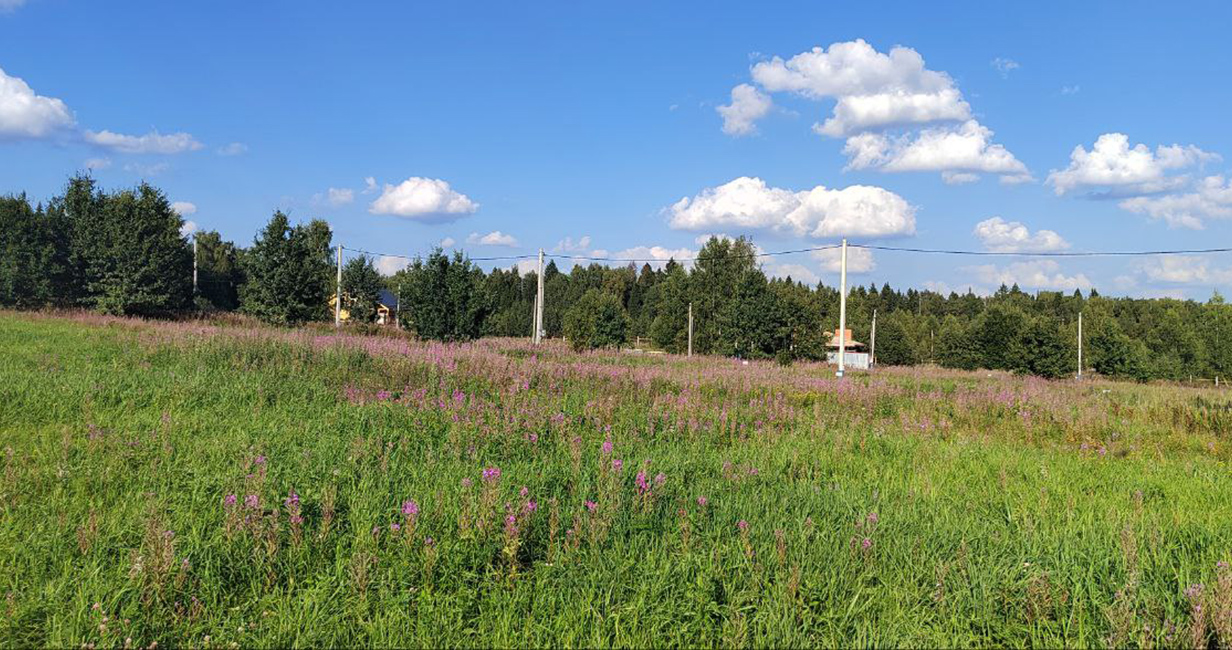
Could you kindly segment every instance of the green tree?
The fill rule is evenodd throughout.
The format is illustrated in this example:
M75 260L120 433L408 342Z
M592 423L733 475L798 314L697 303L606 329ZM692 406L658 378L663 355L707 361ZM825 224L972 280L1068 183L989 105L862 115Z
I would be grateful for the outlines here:
M371 259L362 255L349 261L343 266L342 277L342 292L344 299L344 305L348 310L352 321L362 323L372 322L375 318L382 288L382 279Z
M977 346L977 339L973 327L968 327L955 316L949 315L942 323L936 337L936 356L938 363L945 367L967 370L973 370L979 368L983 358Z
M629 320L626 311L619 298L612 294L596 289L591 289L566 311L564 322L564 335L575 350L585 350L601 348L615 348L626 343Z
M332 293L329 280L330 275L328 226L318 220L306 226L291 227L287 216L280 211L276 211L245 256L245 271L247 279L240 292L241 310L267 322L287 325L322 319L328 314L328 298Z
M20 308L35 308L51 304L64 304L72 298L70 270L68 259L68 234L62 220L40 208L34 210L24 195L0 197L0 304Z
M487 308L482 289L483 275L459 250L451 258L437 246L426 259L416 259L407 272L403 298L403 320L409 320L418 335L425 338L447 341L462 341L476 338L481 334L484 321L487 315Z
M901 316L904 312L895 312L883 318L878 322L876 356L876 363L880 365L913 365L917 359L913 347L913 341L909 338L909 334Z
M1073 373L1076 369L1076 359L1058 325L1045 317L1034 319L1024 328L1011 346L1011 352L1008 358L1010 368L1016 372L1054 379L1062 378Z
M233 242L223 240L218 231L197 231L193 236L197 245L198 287L198 303L202 308L232 311L239 307L239 290L244 281L240 258L241 252Z

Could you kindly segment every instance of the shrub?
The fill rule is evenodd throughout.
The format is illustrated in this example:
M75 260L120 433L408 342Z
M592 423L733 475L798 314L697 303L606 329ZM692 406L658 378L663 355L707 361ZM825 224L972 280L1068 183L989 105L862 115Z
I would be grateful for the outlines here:
M565 313L564 331L565 335L575 350L618 347L626 341L628 324L628 317L623 306L617 297L592 288L572 307Z

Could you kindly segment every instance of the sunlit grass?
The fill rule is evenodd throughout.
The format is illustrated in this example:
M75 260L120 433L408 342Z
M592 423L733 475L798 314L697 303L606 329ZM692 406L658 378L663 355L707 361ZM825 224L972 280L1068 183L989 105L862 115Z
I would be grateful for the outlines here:
M894 369L837 382L823 366L605 354L574 355L558 345L535 351L526 341L484 341L463 347L422 344L397 338L223 327L0 313L0 497L0 645L294 645L755 645L1178 645L1232 642L1232 578L1216 564L1232 557L1232 480L1227 467L1228 399L1218 391L1096 382L1046 382L998 374Z

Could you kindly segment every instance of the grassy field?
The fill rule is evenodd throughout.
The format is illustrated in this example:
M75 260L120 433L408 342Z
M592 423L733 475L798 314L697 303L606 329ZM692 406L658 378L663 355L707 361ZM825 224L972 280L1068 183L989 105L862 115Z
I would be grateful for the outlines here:
M1099 382L1047 382L998 374L895 368L836 381L824 366L568 352L559 344L536 350L523 340L454 346L306 331L0 312L0 644L7 646L442 646L834 646L1188 646L1232 643L1232 491L1232 400L1216 390Z

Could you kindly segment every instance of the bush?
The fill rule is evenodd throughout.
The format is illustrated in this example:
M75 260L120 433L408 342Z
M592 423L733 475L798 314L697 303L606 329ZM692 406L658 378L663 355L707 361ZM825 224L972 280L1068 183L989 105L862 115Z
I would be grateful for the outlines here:
M627 341L628 317L620 300L614 296L596 289L591 289L573 306L565 313L564 334L575 350L618 347Z

